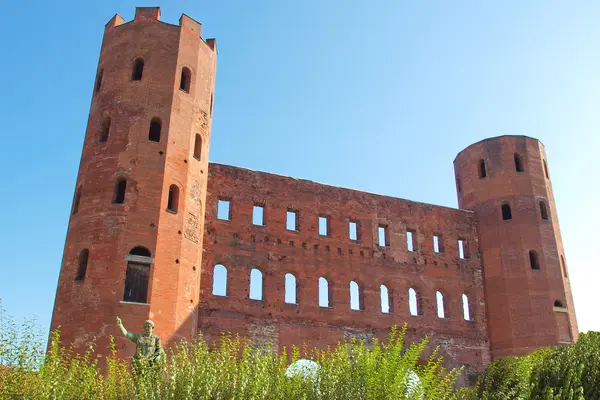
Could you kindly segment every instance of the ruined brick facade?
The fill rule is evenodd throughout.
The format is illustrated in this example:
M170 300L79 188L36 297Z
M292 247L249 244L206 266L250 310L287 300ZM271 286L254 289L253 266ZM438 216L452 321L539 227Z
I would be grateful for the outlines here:
M463 150L454 160L460 209L430 205L208 162L216 61L216 41L200 39L201 25L183 14L179 26L159 22L159 8L137 8L135 20L125 23L118 14L106 25L53 313L52 329L61 326L63 340L81 350L95 336L104 350L109 335L119 336L114 320L118 314L130 329L140 329L144 319L152 318L164 343L201 334L212 341L225 331L242 334L256 342L271 341L281 348L292 344L325 347L346 338L384 338L392 325L408 323L410 339L430 336L432 345L439 345L449 367L467 366L461 380L466 383L495 357L525 353L539 347L573 342L578 333L545 153L541 142L524 136L506 136L484 140ZM250 299L250 276L253 269L260 271L262 294L258 299ZM286 302L285 290L286 273L295 276L295 299ZM319 278L327 279L327 304L320 304ZM132 346L120 337L117 342L121 356L131 356ZM357 284L359 299L352 310L350 282ZM217 290L214 278L217 264L226 274ZM219 200L228 203L229 215L218 217ZM264 214L260 224L253 220L254 206L260 206ZM288 230L287 211L295 212L296 226ZM386 287L389 304L382 307L381 285ZM437 296L443 296L443 318L439 315ZM417 295L409 308L409 288ZM319 231L319 216L327 229ZM465 299L470 316L464 315Z

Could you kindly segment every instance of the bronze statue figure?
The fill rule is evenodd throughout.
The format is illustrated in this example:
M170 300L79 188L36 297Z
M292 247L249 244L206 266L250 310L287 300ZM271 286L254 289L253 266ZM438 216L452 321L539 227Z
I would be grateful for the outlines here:
M163 361L165 354L160 342L160 339L157 335L151 334L155 324L150 320L146 320L144 323L144 332L140 334L128 332L123 325L121 319L117 316L116 318L117 324L123 335L136 344L136 353L134 357L134 362L136 363L140 361L140 359L145 358L150 365Z

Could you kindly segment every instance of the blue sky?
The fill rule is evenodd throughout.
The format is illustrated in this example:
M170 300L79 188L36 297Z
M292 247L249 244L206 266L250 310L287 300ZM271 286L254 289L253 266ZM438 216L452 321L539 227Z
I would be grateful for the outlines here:
M217 37L219 56L210 160L446 206L457 207L452 162L458 152L476 140L504 134L524 134L541 139L546 145L580 330L600 330L595 293L600 276L592 250L596 248L598 188L595 167L600 140L600 28L600 2L528 1L481 2L335 1L184 1L161 2L163 21L175 23L183 12L203 23L203 38ZM0 26L0 104L4 150L0 162L0 180L4 182L0 205L4 211L0 233L0 296L6 309L18 319L36 314L45 327L49 324L104 24L117 12L130 21L136 4L126 1L31 1L7 2L3 6L4 21Z

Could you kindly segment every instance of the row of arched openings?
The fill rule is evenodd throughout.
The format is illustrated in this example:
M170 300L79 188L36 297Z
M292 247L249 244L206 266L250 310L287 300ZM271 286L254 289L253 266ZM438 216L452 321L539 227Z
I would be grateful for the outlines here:
M162 121L159 117L154 117L151 121L149 126L148 133L148 140L154 142L160 142L161 138ZM108 140L110 132L111 126L111 119L108 115L102 122L99 135L98 136L98 143L104 143Z
M123 204L125 201L127 185L127 179L122 177L117 179L114 189L112 203L115 204ZM178 185L173 184L169 187L167 203L167 210L173 213L178 213L179 195L180 191ZM80 186L76 189L72 210L72 214L77 214L80 206L82 187Z
M501 205L501 211L502 219L505 220L512 220L513 216L512 215L512 211L511 207L509 203L505 203ZM538 206L539 204L540 215L542 220L549 220L549 213L548 208L545 201L539 201Z
M514 153L513 157L514 161L515 171L518 172L525 172L525 163L522 155L518 153ZM486 163L484 159L480 159L477 164L478 174L479 178L482 179L487 177ZM542 159L542 163L545 177L549 179L548 167L545 159Z
M135 257L128 257L123 296L123 301L139 303L148 303L148 292L150 273L150 266L152 262L151 253L147 248L140 246L132 248L127 255ZM77 268L74 281L84 281L87 277L89 257L90 253L88 249L83 249L79 254L77 262Z
M212 294L216 296L227 296L227 286L228 272L226 267L221 264L216 264L213 270L213 283ZM253 300L264 301L263 290L263 272L254 267L250 272L249 299ZM292 273L286 273L284 279L284 302L288 304L298 304L297 288L297 279ZM318 306L324 308L331 308L332 293L329 281L324 277L318 277ZM350 281L349 286L350 300L349 309L359 311L364 310L362 290L356 281ZM393 302L392 291L384 284L380 284L380 309L382 313L388 314L393 312ZM415 316L423 315L420 294L413 288L409 288L408 293L410 315ZM442 319L447 318L444 303L444 297L441 291L436 291L436 302L437 316ZM463 316L464 320L471 320L469 301L467 294L462 294Z
M191 81L192 75L191 70L187 67L182 67L180 76L179 87L183 92L189 93L191 86ZM132 81L138 81L142 80L144 69L145 64L143 58L136 58L133 63L132 67L131 78ZM96 81L95 89L94 94L98 93L101 89L102 85L103 73L103 68L98 73Z

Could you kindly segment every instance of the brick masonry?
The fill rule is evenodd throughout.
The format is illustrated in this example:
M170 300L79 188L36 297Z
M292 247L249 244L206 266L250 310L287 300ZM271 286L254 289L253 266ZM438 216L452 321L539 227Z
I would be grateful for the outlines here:
M137 8L135 20L126 23L117 14L106 26L55 302L51 328L61 327L63 341L81 352L95 336L102 352L111 335L116 336L119 355L131 357L134 347L120 336L114 321L119 314L129 329L141 329L143 319L152 318L163 341L168 344L180 338L191 339L201 333L212 342L223 332L239 333L258 344L270 342L279 348L292 345L327 346L349 338L385 338L391 326L408 323L410 341L430 336L429 353L438 345L448 367L466 366L459 384L468 384L495 357L526 353L538 347L572 342L578 334L566 267L551 185L544 169L545 155L541 142L521 136L494 137L468 147L455 160L460 210L356 191L293 178L208 162L216 64L216 42L200 38L201 24L184 15L176 26L161 22L159 8ZM148 298L146 304L122 302L128 253L139 245L151 252ZM250 272L254 267L263 273L263 300L249 299ZM213 295L213 270L218 263L227 269L226 296ZM297 285L296 304L285 303L285 274L294 274ZM319 276L329 282L329 307L319 307ZM124 204L112 204L117 180L127 179ZM350 281L359 285L361 310L350 309ZM83 249L90 251L85 279L75 280ZM161 120L160 142L149 141L149 126L154 117ZM418 293L419 315L410 315L408 296L409 287ZM219 199L230 201L230 219L216 218ZM389 289L390 312L381 312L380 285ZM253 225L253 205L264 206L264 225ZM298 226L293 232L286 228L286 212L296 211ZM168 209L169 190L175 185L179 193L176 210ZM132 80L132 69L139 58L145 63L141 80ZM445 318L437 317L436 292L443 293ZM541 269L530 269L529 250L537 251ZM184 67L191 73L190 88L179 88ZM500 208L510 202L513 219L503 221ZM319 235L318 217L328 218L327 236ZM471 319L463 319L462 295L467 294ZM349 222L358 224L358 240L349 239ZM515 172L514 153L523 158L524 172ZM385 227L387 241L381 247L377 240L379 226ZM549 220L540 219L539 201L547 204ZM413 232L415 248L409 252L406 232ZM486 178L479 178L480 159L486 163ZM108 139L98 141L110 118ZM465 243L465 258L459 256L458 239ZM433 235L440 237L441 249L434 252Z

